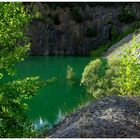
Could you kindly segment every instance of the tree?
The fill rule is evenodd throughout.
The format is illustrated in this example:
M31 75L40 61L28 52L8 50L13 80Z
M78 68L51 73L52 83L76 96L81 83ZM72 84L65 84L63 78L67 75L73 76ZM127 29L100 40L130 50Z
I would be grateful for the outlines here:
M68 80L73 79L73 78L75 74L74 70L73 69L70 65L67 65L67 72L66 77Z
M85 68L83 74L82 73L81 85L84 85L85 86L88 93L92 94L95 99L100 98L106 95L107 94L108 84L109 81L105 79L105 71L107 66L106 61L107 60L94 59L96 60L91 61Z
M28 105L23 102L23 99L29 99L36 94L36 90L37 91L39 87L43 85L41 81L40 83L39 77L29 77L22 80L17 80L6 83L0 83L0 137L31 137L33 130L32 122L29 120L26 114L27 106ZM7 75L9 76L13 76L14 74L13 68L14 64L18 62L23 61L26 55L26 54L30 48L30 43L29 45L28 40L25 34L28 24L31 18L31 16L20 2L12 3L13 2L9 3L0 3L0 79Z
M120 58L119 57L114 59L114 61L118 61L118 64L115 71L114 70L115 76L112 81L112 82L115 88L118 93L118 94L122 95L126 95L131 96L138 95L140 90L140 63L139 58L140 60L139 52L138 47L139 49L140 43L136 43L135 36L132 41L132 43L125 45L123 50L122 51ZM111 68L115 66L114 65L110 65L110 69L113 69Z
M104 96L112 95L112 94L124 96L135 96L139 94L140 90L140 60L139 51L138 49L140 45L140 43L137 43L134 36L134 38L130 44L125 44L119 52L117 55L117 53L112 56L109 57L106 63L106 65L103 65L102 61L98 59L92 61L86 66L82 75L81 84L83 84L86 88L88 93L90 93L96 98L100 98Z

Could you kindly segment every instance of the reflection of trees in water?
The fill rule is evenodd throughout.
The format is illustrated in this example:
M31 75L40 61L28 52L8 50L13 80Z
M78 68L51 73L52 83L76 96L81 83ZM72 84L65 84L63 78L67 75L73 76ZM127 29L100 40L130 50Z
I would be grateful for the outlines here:
M75 78L73 79L67 80L67 85L70 87L68 88L72 88L74 86L80 86L80 79Z
M39 130L45 128L46 127L48 128L52 125L48 122L50 121L46 121L48 120L41 117L40 118L35 121L34 121L33 125L34 125L35 130Z
M49 121L45 118L41 117L35 121L34 121L33 125L34 125L35 130L42 130L43 128L47 128L47 129L52 127L53 125L58 123L59 122L63 119L64 119L64 113L62 113L61 109L58 109L58 113L56 114L56 118L53 124L49 123Z
M64 115L64 114L61 110L60 108L58 111L58 115L56 115L56 120L54 124L56 124L62 120L63 120L65 116Z

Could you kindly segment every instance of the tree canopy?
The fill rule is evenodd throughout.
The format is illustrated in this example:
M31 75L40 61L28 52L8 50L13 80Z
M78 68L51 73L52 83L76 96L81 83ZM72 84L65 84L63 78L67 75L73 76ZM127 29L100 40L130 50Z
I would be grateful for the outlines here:
M6 82L2 83L1 81L0 86L0 137L30 137L33 133L33 127L32 123L29 119L26 114L27 106L28 105L23 102L23 99L29 99L36 94L36 92L41 85L44 85L40 82L39 77L28 77L22 80L17 80L6 83ZM21 2L12 2L8 3L4 2L6 3L0 3L0 79L1 79L6 75L13 76L14 74L13 68L14 64L18 62L23 61L27 53L30 48L30 43L29 45L28 40L25 33L26 33L29 22L31 18L31 16L25 8Z

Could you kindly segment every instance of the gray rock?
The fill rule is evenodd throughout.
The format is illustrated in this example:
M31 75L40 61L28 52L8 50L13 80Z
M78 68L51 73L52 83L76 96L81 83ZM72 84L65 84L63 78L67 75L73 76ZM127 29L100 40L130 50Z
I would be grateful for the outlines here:
M85 107L66 117L66 118L49 130L48 134L45 135L45 137L58 138L79 138L83 137L98 138L136 138L140 137L140 107L138 103L137 104L136 99L139 100L139 98L133 98L124 97L113 96L109 97L105 97L99 101L94 102Z
M115 26L117 31L121 34L124 29L128 26L129 27L133 27L135 22L130 23L128 24L119 22L118 15L120 13L121 9L127 6L129 9L134 11L135 15L139 18L140 13L139 15L140 10L139 9L140 5L137 3L116 3L110 4L104 5L106 4L92 3L89 4L85 3L81 3L77 4L78 10L83 17L83 22L81 23L76 23L72 17L71 13L71 9L68 7L64 7L62 8L58 6L55 10L52 8L46 8L47 4L48 3L35 3L38 7L42 15L42 18L40 19L33 20L29 28L28 34L31 38L32 43L31 54L32 55L82 55L86 56L89 55L90 51L94 50L102 45L105 41L110 41L112 37L111 32L113 26ZM48 14L58 14L60 22L60 23L61 24L57 25L53 22L53 19L49 18ZM93 26L93 29L97 30L97 35L93 36L87 36L86 34L88 30L88 29L92 28Z

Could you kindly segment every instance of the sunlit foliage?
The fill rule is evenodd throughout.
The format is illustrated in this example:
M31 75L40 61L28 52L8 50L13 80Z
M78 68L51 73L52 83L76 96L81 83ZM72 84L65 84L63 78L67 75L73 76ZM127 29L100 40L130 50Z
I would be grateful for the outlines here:
M23 99L29 99L36 94L36 90L37 91L39 87L43 85L42 82L39 81L39 77L28 77L28 78L21 80L12 81L7 83L0 83L0 137L31 137L33 134L33 127L31 122L28 118L26 114L27 106L28 105L23 102ZM0 3L0 79L1 79L6 75L13 76L14 74L13 68L14 64L18 62L23 61L27 53L30 48L30 44L29 44L26 36L25 35L26 30L31 17L27 12L22 4L22 3L17 2L15 3Z
M135 37L131 44L125 44L122 48L124 49L119 50L119 53L114 53L108 60L105 65L101 60L97 59L92 61L86 66L82 75L81 84L83 84L86 88L88 93L90 93L96 98L100 98L104 96L112 95L112 94L124 96L126 95L129 96L135 96L139 94L140 90L140 64L139 57L140 59L138 47L139 48L140 47L140 43L136 43Z
M68 79L72 79L74 77L75 73L73 69L69 64L67 67L67 71L66 78Z

